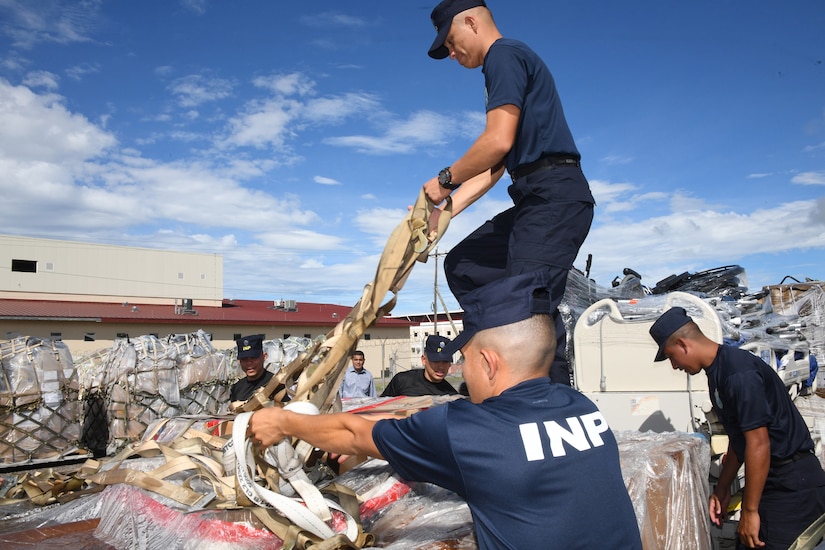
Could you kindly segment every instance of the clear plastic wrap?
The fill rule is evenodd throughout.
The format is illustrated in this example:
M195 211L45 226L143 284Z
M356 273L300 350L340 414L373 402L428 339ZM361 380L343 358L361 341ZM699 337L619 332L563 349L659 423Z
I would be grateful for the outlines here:
M61 504L55 504L48 506L37 506L28 501L22 501L0 507L0 547L7 548L7 544L12 536L8 534L54 526L64 524L96 519L100 517L102 506L101 493L87 495L77 499Z
M40 459L56 459L77 451L80 438L78 392L78 381L71 355L67 346L62 342L30 337L20 337L0 343L0 463L22 463Z
M191 513L184 513L164 505L143 490L127 485L116 485L107 488L103 494L103 509L98 526L94 533L95 537L121 550L178 549L276 550L282 547L281 540L261 525L249 510L213 510Z
M364 529L372 533L376 539L375 547L402 550L433 550L442 548L465 549L477 549L471 513L465 501L452 492L429 483L409 483L399 479L387 462L380 460L369 460L338 478L336 482L351 488L359 497L361 517Z
M710 550L711 546L709 518L708 514L710 447L706 439L700 435L677 432L661 433L619 432L615 435L619 445L622 474L635 510L644 548L666 548L670 550Z

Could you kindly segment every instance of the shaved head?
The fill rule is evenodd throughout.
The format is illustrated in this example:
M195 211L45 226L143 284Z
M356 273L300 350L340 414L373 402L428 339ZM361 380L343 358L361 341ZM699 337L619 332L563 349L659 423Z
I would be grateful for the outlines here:
M496 351L505 361L510 369L528 375L537 372L548 373L556 348L556 339L554 325L550 316L542 314L533 316L522 321L481 331L473 337L473 344Z

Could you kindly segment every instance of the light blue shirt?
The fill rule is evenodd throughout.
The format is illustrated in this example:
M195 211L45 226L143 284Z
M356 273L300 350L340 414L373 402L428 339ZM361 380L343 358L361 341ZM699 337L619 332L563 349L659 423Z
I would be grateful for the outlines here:
M365 397L376 397L376 392L372 375L365 367L359 374L351 364L347 369L339 390L339 394L342 398Z

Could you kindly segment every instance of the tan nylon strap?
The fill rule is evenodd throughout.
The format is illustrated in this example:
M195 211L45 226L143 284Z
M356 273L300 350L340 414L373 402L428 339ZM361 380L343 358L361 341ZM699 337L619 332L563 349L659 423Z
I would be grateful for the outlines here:
M187 506L194 506L205 496L192 490L157 478L146 473L126 468L97 473L89 479L94 482L102 485L127 484L160 494Z

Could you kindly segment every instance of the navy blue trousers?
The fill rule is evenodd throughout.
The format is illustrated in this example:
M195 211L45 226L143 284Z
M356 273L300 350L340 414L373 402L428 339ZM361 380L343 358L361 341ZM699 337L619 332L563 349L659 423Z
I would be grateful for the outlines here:
M449 287L460 304L467 293L483 285L502 278L540 270L550 272L551 314L554 318L557 338L556 354L551 369L551 379L570 385L569 365L565 355L566 333L563 322L557 308L563 298L568 274L592 223L594 204L587 182L579 167L552 167L535 174L521 178L507 189L515 206L497 215L488 221L451 249L444 261L445 274Z
M792 463L770 469L759 505L760 525L760 538L766 545L765 550L786 550L806 528L825 512L825 475L816 456L812 454ZM747 548L737 540L737 549Z

